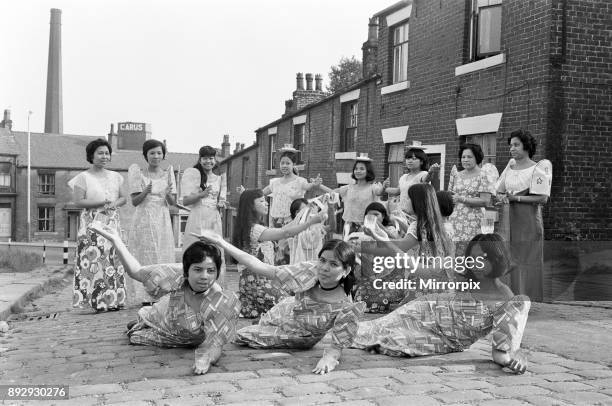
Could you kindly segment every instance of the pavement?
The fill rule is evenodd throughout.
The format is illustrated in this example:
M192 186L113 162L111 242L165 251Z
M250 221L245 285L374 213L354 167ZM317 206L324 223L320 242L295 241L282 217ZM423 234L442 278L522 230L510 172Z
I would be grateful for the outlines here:
M528 372L523 376L509 374L490 361L490 344L483 338L465 352L432 357L398 358L370 354L354 349L346 350L338 369L327 375L315 375L310 372L320 357L328 339L307 351L256 350L231 344L226 346L222 358L206 375L192 376L193 349L170 349L129 345L125 332L127 322L134 319L137 308L99 314L71 308L71 276L65 274L64 285L24 306L23 312L9 316L10 331L0 337L0 384L44 384L69 385L70 400L60 401L0 401L0 404L117 405L272 405L276 406L320 404L364 405L450 405L465 404L488 405L612 405L612 350L609 343L612 332L612 309L604 307L569 306L557 304L533 304L523 342L530 361ZM21 274L9 285L0 283L0 299L7 290L17 289L23 280L36 280ZM237 289L237 272L228 272L226 287ZM250 324L250 320L240 319L239 327Z

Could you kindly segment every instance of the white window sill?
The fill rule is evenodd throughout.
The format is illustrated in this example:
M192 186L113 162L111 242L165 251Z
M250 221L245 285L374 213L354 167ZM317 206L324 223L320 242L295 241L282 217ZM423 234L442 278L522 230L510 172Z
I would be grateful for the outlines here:
M335 154L335 159L338 160L355 160L357 156L357 152L338 152L336 153Z
M266 170L265 174L268 176L273 176L277 174L277 170L275 169L268 169L270 170Z
M381 88L381 95L389 94L392 93L410 88L410 81L403 81L405 82L401 82L397 83Z
M466 64L459 66L455 68L455 76L459 76L465 74L485 69L505 63L505 55L506 54L503 53L487 58Z

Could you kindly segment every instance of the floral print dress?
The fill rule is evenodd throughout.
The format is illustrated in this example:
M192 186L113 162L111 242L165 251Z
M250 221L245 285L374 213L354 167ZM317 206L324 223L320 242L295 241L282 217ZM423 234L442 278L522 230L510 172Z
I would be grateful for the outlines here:
M240 273L239 284L239 294L241 305L241 316L247 318L257 318L274 306L285 294L279 289L273 286L271 280L257 274L240 264L239 263L238 268ZM250 236L250 254L256 257L263 262L272 265L274 264L275 252L274 243L270 241L259 242L260 235L266 230L265 226L258 224L254 224L251 229Z
M77 245L75 263L73 306L82 308L89 307L97 311L116 310L125 306L126 302L125 276L123 267L111 243L103 237L87 228L95 220L120 232L119 216L116 209L100 209L83 209L80 218L80 225L77 234ZM102 177L94 176L89 171L82 172L69 181L69 185L73 190L77 187L85 191L85 199L102 200L107 199L111 201L118 199L123 181L123 177L116 172L104 170Z
M473 237L481 232L481 223L483 216L483 208L469 206L457 201L455 205L453 213L449 218L454 232L454 237L453 241L457 242L458 249L457 254L462 255L468 243ZM494 186L486 175L486 171L480 170L478 175L470 177L465 176L465 171L458 172L454 166L450 176L448 191L466 198L479 198L481 193L494 193Z
M349 296L343 301L335 303L323 303L316 300L312 293L313 289L318 289L316 268L318 264L317 260L297 264L279 266L271 283L279 289L295 293L295 296L286 297L275 306L262 316L258 324L245 327L238 331L235 343L256 348L287 348L304 349L313 347L318 342L329 332L331 333L332 347L338 349L346 348L351 345L358 326L358 321L362 317L365 305L361 303L353 303Z

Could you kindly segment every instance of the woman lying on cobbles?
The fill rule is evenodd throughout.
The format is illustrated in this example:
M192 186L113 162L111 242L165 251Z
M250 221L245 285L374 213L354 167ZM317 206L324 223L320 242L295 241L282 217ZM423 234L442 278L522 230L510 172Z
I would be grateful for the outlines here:
M330 240L325 243L318 255L318 261L310 261L289 265L274 266L264 263L227 242L220 236L209 230L204 230L199 237L204 242L214 244L256 273L270 279L272 284L288 292L294 292L295 296L287 297L282 300L261 317L258 325L253 325L240 329L237 333L236 343L256 348L284 348L307 349L313 347L331 330L332 345L328 347L314 369L313 373L324 374L330 372L338 365L342 350L350 345L357 330L358 320L363 315L364 303L352 303L350 292L355 279L353 272L355 261L355 253L347 243L339 240Z
M498 234L477 234L467 246L466 255L475 259L474 266L462 274L466 279L479 282L479 289L475 288L468 292L443 293L420 296L381 318L360 323L358 332L353 341L352 347L393 356L421 356L463 351L475 342L491 333L492 347L492 357L494 362L519 374L524 373L527 367L526 357L519 350L530 307L530 299L526 296L514 296L511 290L498 279L511 269L508 246Z
M224 291L216 281L221 267L221 255L218 247L198 241L191 245L183 252L183 264L159 264L142 266L128 250L115 230L99 225L91 225L90 228L110 241L114 246L129 276L143 284L147 292L158 301L153 306L141 308L138 312L138 319L128 325L128 334L131 344L167 347L197 347L195 353L194 374L204 374L220 358L223 345L234 337L240 306L237 296L233 293Z

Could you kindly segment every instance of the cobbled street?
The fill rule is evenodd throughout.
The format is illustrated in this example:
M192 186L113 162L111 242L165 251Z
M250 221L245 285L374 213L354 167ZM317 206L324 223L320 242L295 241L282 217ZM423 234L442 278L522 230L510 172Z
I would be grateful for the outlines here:
M407 359L368 354L359 350L347 350L338 369L327 375L321 376L310 373L322 353L322 343L308 351L265 351L230 345L226 346L221 361L204 376L192 376L193 349L169 349L129 345L125 333L127 323L134 318L136 308L115 312L95 314L70 308L71 286L67 280L65 287L33 301L21 314L12 316L10 332L0 339L0 384L61 384L70 386L70 401L5 402L1 404L72 404L82 406L104 404L147 405L294 405L317 404L370 405L432 405L439 404L518 405L612 404L612 352L608 343L612 332L612 309L593 307L533 304L523 343L530 360L528 373L521 376L508 374L490 361L490 345L482 339L466 352L433 357ZM228 285L234 290L237 286L237 273L229 272ZM240 319L239 328L251 322Z

